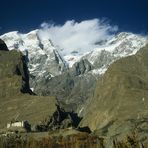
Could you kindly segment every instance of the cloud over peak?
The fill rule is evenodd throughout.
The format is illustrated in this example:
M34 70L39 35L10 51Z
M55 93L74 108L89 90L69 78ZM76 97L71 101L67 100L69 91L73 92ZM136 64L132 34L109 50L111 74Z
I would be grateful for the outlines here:
M47 37L53 41L54 45L58 46L62 49L65 49L65 52L71 52L75 50L79 50L79 52L83 52L85 49L85 51L90 50L96 47L96 42L101 42L99 41L105 40L109 38L114 35L115 32L117 32L118 28L117 26L111 26L108 22L98 19L92 19L90 20L86 20L79 22L74 21L76 20L72 20L66 21L64 25L57 25L45 22L41 24L41 28L39 30L39 35L41 39L47 38Z

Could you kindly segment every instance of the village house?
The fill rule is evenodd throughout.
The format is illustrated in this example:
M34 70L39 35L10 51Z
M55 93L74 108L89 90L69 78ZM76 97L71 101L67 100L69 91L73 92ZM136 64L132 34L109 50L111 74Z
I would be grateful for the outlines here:
M9 123L7 123L7 127L8 129L11 128L15 127L16 128L23 128L27 131L31 131L31 126L28 121L12 121Z
M11 122L7 124L7 128L16 127L24 127L24 121L18 121L12 122L11 120Z

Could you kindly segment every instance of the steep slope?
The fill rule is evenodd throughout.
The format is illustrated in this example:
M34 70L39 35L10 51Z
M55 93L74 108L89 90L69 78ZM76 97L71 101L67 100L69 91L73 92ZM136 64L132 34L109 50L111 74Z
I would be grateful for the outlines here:
M29 87L29 77L27 69L25 62L25 58L20 52L12 51L11 52L7 51L0 51L0 68L1 66L0 73L0 84L1 88L0 93L1 91L0 95L1 97L5 96L9 96L14 95L18 92L28 93L32 93ZM15 75L14 76L14 77L11 76Z
M119 136L123 134L124 136L130 132L134 132L139 133L139 137L148 137L147 128L148 130L148 72L148 45L143 48L135 55L124 58L117 61L112 64L102 78L98 82L93 97L85 108L84 111L84 117L81 123L81 125L85 126L89 126L92 130L97 130L98 133L105 136Z
M0 44L0 103L0 128L5 127L6 127L6 123L7 123L14 119L19 120L27 120L31 123L36 123L43 119L49 115L52 115L53 113L56 109L56 99L53 97L42 97L31 95L29 95L33 93L32 92L29 87L29 80L27 68L24 59L25 58L22 54L21 52L15 51L14 50L10 51L3 50L3 44Z

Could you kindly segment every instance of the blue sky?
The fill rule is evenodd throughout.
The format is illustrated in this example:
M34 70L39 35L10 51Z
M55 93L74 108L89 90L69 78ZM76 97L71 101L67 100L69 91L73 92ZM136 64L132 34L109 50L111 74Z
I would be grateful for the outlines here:
M1 0L0 19L0 34L2 34L11 31L17 30L21 32L27 32L34 29L39 28L42 23L45 22L59 24L63 25L67 20L75 20L76 22L80 22L84 20L88 20L96 18L100 19L104 19L110 23L110 25L117 25L120 31L130 31L136 33L148 33L148 0Z

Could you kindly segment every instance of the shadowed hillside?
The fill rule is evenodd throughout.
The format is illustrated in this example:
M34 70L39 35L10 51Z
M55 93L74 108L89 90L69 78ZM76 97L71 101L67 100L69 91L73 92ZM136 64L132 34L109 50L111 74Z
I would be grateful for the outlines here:
M136 55L121 59L112 64L107 71L103 77L99 80L93 97L90 101L90 103L85 109L85 114L83 119L81 125L89 126L92 130L96 130L96 133L106 136L111 135L109 136L125 135L131 132L131 131L135 131L139 134L139 138L146 136L148 139L148 131L147 133L148 125L148 57L148 45L141 49Z

